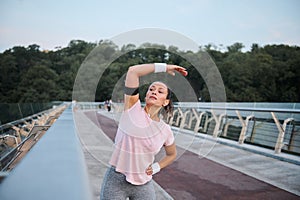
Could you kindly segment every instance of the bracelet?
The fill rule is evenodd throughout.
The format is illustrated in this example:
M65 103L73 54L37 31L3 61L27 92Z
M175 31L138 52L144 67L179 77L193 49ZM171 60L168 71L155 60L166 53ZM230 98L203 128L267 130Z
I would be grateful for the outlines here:
M167 64L165 63L154 63L155 68L154 73L165 72L167 71Z
M159 164L157 163L159 162L154 162L156 163L153 163L151 167L152 167L152 171L153 171L152 175L153 175L159 172L160 170L161 169Z

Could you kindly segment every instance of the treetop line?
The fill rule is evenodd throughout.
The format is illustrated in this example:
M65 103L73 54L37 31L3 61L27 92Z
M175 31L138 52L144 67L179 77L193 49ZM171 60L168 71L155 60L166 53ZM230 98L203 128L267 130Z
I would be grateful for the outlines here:
M165 62L180 65L186 67L188 71L193 72L193 66L181 57L176 54L176 52L188 56L197 56L200 52L182 51L174 46L167 47L162 45L146 43L139 47L131 44L125 45L120 48L110 41L101 41L98 43L92 43L79 40L72 40L67 47L57 49L53 51L41 51L39 46L35 44L25 47L17 46L5 51L0 54L0 90L1 94L0 99L1 103L68 101L72 101L72 91L77 72L81 64L87 56L100 42L104 58L108 58L114 54L120 52L128 52L116 59L106 71L99 82L95 97L95 101L103 101L110 98L115 84L126 71L130 65L142 63ZM242 52L243 44L236 43L228 47L226 51L222 51L210 44L203 47L199 47L199 51L205 51L209 53L219 70L225 86L227 99L228 102L300 102L300 47L284 45L268 45L261 47L257 44L253 44L250 51ZM201 101L210 101L209 93L204 81L198 73L189 73L188 80Z

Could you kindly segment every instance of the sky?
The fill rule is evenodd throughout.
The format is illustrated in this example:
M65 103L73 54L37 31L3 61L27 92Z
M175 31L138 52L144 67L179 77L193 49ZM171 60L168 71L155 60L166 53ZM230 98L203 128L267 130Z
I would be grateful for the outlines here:
M269 44L285 44L293 46L300 46L300 0L180 0L151 0L145 1L139 0L35 0L0 0L0 53L15 46L27 46L33 44L39 45L41 50L53 50L57 47L66 47L71 40L83 40L89 42L96 42L114 37L125 32L146 28L154 28L170 30L188 37L200 46L213 44L220 50L226 50L226 47L238 42L245 46L244 50L250 50L253 43L263 46Z

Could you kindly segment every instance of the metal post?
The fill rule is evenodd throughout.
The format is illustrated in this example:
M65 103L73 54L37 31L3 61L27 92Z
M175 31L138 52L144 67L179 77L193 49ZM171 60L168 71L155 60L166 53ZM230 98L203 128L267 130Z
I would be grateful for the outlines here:
M190 129L191 129L193 120L197 119L195 118L197 117L193 114L195 114L192 110L192 113L190 110L190 115L189 122L187 128Z
M170 123L170 122L172 118L172 117L174 114L174 110L171 116L171 114L168 114L167 117L166 121L169 125Z
M4 134L3 138L8 137L13 138L15 141L15 146L16 148L19 144L19 143L16 136L8 135L9 134L5 135Z
M35 114L34 111L32 104L33 103L30 103L32 112L32 115Z
M245 139L247 138L246 133L248 128L249 120L255 117L253 116L255 115L251 115L247 116L245 122L243 119L238 110L236 110L236 112L242 126L242 129L240 133L239 140L239 144L243 144Z
M179 111L177 109L173 111L173 115L171 117L169 121L169 125L172 125L173 123L174 118L175 114Z
M179 107L178 109L178 117L177 117L175 125L178 126L179 126L180 119L182 119L183 115L183 113L181 109Z
M214 119L216 123L213 134L213 136L215 139L218 135L220 131L219 130L222 123L221 124L221 120L227 115L224 113L220 114L218 118L217 116L212 109L212 114Z
M210 123L213 119L214 121L214 117L212 115L212 117L205 121L204 126L204 127L203 131L206 132L207 132L209 122Z
M283 140L284 142L284 137L286 129L287 122L288 124L289 122L294 120L293 118L289 118L285 120L282 126L281 125L279 121L274 113L275 112L271 112L271 114L274 120L279 131L278 138L277 136L277 141L275 147L275 153L281 153L281 151L284 145Z
M19 111L21 115L21 118L23 118L23 116L19 103L18 104Z
M196 133L201 129L204 127L200 127L200 125L203 115L207 113L205 112L201 112L199 116L198 115L195 109L192 109L193 112L195 117L196 117L197 121L194 128L194 132Z
M187 125L185 123L187 116L190 112L189 110L187 111L183 114L182 112L182 119L180 123L180 128L182 129Z

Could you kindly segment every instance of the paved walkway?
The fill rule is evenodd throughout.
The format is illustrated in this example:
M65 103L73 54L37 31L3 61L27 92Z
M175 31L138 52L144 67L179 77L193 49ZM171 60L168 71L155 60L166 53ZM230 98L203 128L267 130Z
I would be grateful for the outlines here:
M99 115L95 112L85 112L77 111L74 116L74 120L76 121L76 128L79 138L79 142L81 143L86 161L89 175L90 177L90 182L93 192L93 196L95 200L100 200L100 189L104 175L108 166L108 163L112 153L113 148L113 144L112 140L109 136L113 137L116 132L117 126L116 122L108 118L102 117L101 120L98 120ZM154 185L157 197L158 200L162 199L164 200L173 199L170 195L163 190L155 181ZM108 134L106 135L103 130Z
M171 165L154 177L154 180L160 185L156 185L157 195L158 199L256 199L300 199L300 166L298 165L272 158L233 147L235 145L225 145L212 138L198 137L188 131L184 131L174 128L179 158ZM112 141L115 135L117 127L118 116L101 110L100 114L94 111L76 113L75 118L80 140L83 145L94 192L95 199L99 199L99 193L102 180L104 174L112 151ZM286 155L290 159L294 159L298 162L299 158Z

